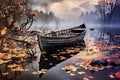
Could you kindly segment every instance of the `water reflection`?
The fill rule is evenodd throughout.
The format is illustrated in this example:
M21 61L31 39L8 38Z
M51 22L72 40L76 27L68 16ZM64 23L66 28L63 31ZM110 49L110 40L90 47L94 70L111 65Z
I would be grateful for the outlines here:
M17 57L15 54L11 54L11 57L9 59L5 58L7 59L3 58L5 59L0 59L0 79L5 80L12 80L17 79L18 76L23 75L21 74L30 70L28 69L31 69L36 70L32 67L33 65L32 64L34 60L35 62L36 57L34 56L30 56L30 55L22 57L22 54L19 58L18 54ZM28 68L25 67L28 66L32 66ZM10 54L9 55L10 57Z
M85 39L87 41L86 44L86 48L81 52L72 58L64 62L59 64L55 67L50 69L40 80L103 80L118 80L120 79L115 76L116 71L117 72L119 72L120 68L120 39L114 40L114 42L109 42L109 38L108 40L100 41L97 39L99 36L97 32L97 35L94 35L96 31L89 31ZM113 33L113 38L120 35L119 28L116 29L112 28L117 31L114 31L110 32ZM89 53L89 55L86 55L86 53ZM96 52L94 54L94 51L98 51ZM97 49L96 48L100 50L95 50ZM97 46L95 47L93 46ZM92 48L94 49L91 49Z
M75 45L74 45L70 47L65 47L57 49L51 50L53 51L46 52L42 52L42 53L39 64L39 68L40 70L43 69L49 69L53 67L54 66L55 68L55 65L59 64L59 63L64 61L75 55L85 48L85 42L84 41L80 43L82 44L77 45L79 44ZM42 76L41 74L40 77Z
M38 57L35 55L37 54L35 49L36 49L35 45L29 45L33 42L30 43L30 42L15 39L7 38L1 38L0 41L0 48L1 46L0 53L0 80L2 79L3 80L11 80L18 79L18 77L22 75L22 74L30 71L30 69L34 71L36 70L38 70L33 67L33 63L37 61L36 60Z
M32 78L35 79L39 79L43 74L44 73L49 69L59 63L66 60L71 57L75 55L81 50L85 47L85 43L83 42L82 41L81 45L76 45L71 47L67 47L59 49L53 50L50 52L43 52L39 61L39 56L41 55L35 55L38 53L35 53L36 51L34 53L33 49L29 48L26 52L26 49L15 49L15 51L12 51L8 54L0 54L0 79L5 80L12 80L17 79L15 80L24 79L23 75L24 76L27 76L24 78L28 80L29 78L32 79ZM38 75L40 76L38 78L37 75ZM38 74L42 74L40 75Z
M99 60L105 56L105 59L107 56L107 61L111 61L111 59L115 61L118 65L120 62L119 53L120 55L120 41L119 39L114 39L117 40L117 41L109 43L107 42L100 44L99 41L94 42L94 44L93 45L92 41L95 41L94 37L96 38L98 37L97 34L95 36L95 32L97 32L95 29L94 31L90 31L90 33L87 33L87 37L89 35L91 36L89 37L84 38L89 42L84 42L80 45L79 45L71 47L67 47L60 49L51 51L46 53L44 51L42 54L40 62L39 59L36 62L37 57L35 55L33 58L33 54L32 54L27 57L23 57L26 59L14 58L13 56L8 63L8 59L4 60L6 62L4 62L0 60L0 63L4 63L5 64L0 64L0 80L25 80L23 79L30 80L81 80L89 78L91 80L93 77L93 80L102 80L100 79L107 80L116 80L116 78L111 79L109 76L113 76L113 77L115 76L111 74L113 74L119 70L120 70L119 65L116 67L109 68L103 67L100 68L105 70L97 71L86 69L84 67L76 65L77 61L79 63L84 60L82 59L87 59L89 60L95 58L98 60ZM70 74L69 71L66 75L66 71L60 69L62 68L69 65L72 65L76 67L74 68L79 68L76 71ZM95 45L99 46L99 52L100 50L101 54L97 52L97 54L87 53L84 50L92 52L98 51L98 50L90 49L91 48L97 48L92 46L97 46ZM38 74L44 73L46 70L43 69L51 69L41 77L41 75L39 76ZM119 27L116 32L117 32L116 34L113 32L116 37L117 38L119 35ZM84 49L83 51L84 55L81 53L82 49ZM75 56L74 55L76 56L70 59L69 58L73 56ZM86 48L83 47L85 47L85 43L86 43ZM5 56L6 55L3 55L3 59ZM90 46L87 44L91 44ZM102 56L100 55L103 54ZM94 35L92 35L93 33ZM87 48L88 46L88 50ZM78 52L79 54L77 54ZM73 68L75 67L71 67ZM42 68L42 72L41 70ZM80 53L79 52L80 50ZM86 55L87 54L89 55ZM64 61L66 62L63 62ZM12 68L14 69L11 69ZM104 69L105 68L107 69ZM42 78L39 78L40 77Z

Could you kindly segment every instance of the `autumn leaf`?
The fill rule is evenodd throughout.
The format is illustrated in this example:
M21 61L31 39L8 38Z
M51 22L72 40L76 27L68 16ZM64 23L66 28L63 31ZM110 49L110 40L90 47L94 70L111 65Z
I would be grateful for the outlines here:
M9 73L8 72L4 72L4 73L1 74L3 75L8 75Z
M15 71L21 72L25 71L22 66L19 65L15 68L10 70Z
M116 78L120 79L120 71L117 71L115 74Z
M7 57L7 55L2 53L0 53L0 59L6 59Z
M114 78L116 77L112 74L110 74L109 76L110 78Z
M74 72L78 69L76 67L72 65L69 65L62 68L62 70L68 71L73 71Z
M32 16L36 16L37 15L36 11L30 11L30 15Z
M37 74L43 74L47 72L47 69L42 69L39 71L32 72L32 74L36 75Z
M92 76L87 76L90 78L95 78Z
M83 78L83 80L90 80L87 78Z
M1 31L1 35L5 35L7 32L7 28L5 26Z
M81 75L87 73L82 71L77 73Z
M6 67L13 69L12 68L18 67L17 66L19 65L15 64L11 64Z
M72 73L69 75L74 76L76 75Z

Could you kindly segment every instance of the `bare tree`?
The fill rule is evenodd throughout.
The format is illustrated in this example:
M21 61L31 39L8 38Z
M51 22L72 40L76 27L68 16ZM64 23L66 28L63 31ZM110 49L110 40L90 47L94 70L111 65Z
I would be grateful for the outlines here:
M28 30L31 26L33 22L33 16L34 16L36 15L34 11L30 8L30 3L29 5L30 1L28 0L0 0L0 29L3 29L5 27L10 30L15 29L17 29L14 27L19 27L19 30ZM17 26L15 25L18 24Z
M102 31L100 35L100 38L104 39L104 35L107 33L108 33L110 38L110 43L112 40L112 35L110 29L111 28L107 26L111 21L111 20L113 13L114 7L117 0L100 0L98 5L96 6L98 10L101 15Z

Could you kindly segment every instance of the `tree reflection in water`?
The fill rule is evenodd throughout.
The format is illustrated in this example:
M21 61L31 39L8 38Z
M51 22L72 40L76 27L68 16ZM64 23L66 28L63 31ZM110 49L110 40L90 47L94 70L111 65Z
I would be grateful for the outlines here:
M2 37L4 38L0 39L0 43L3 45L1 45L0 56L0 79L5 80L13 80L18 78L19 76L22 77L22 73L24 73L28 71L29 71L34 75L35 74L36 75L40 74L40 78L46 71L47 73L47 69L48 69L63 61L64 61L69 58L73 56L79 52L79 51L85 47L85 43L83 42L82 44L73 46L74 47L67 47L59 49L53 50L52 51L48 53L47 51L47 53L41 52L43 53L39 62L39 70L34 66L37 66L32 63L39 61L37 60L39 56L37 56L37 51L38 47L36 43L37 42L30 42L28 39L27 41L23 40L19 40L19 38L8 38ZM34 38L33 35L32 38ZM32 69L33 72L31 72Z
M26 41L13 38L10 38L2 37L2 39L0 39L1 48L0 53L1 51L0 56L0 79L5 80L14 80L14 79L18 77L16 76L20 76L22 72L30 71L28 70L31 69L35 71L37 71L37 69L35 69L33 64L31 64L37 60L37 55L36 57L37 52L36 48L36 44L34 45L32 45L32 42L30 43ZM26 66L29 66L29 68L26 68Z

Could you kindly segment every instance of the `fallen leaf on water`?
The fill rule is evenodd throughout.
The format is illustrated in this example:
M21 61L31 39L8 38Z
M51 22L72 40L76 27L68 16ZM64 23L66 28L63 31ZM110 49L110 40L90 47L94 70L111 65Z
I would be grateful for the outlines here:
M90 78L95 78L92 76L87 76Z
M83 78L83 80L90 80L87 78Z
M17 64L11 64L6 67L10 68L14 68L18 66Z
M60 56L59 60L66 60L66 57L62 56Z
M1 74L4 75L4 76L10 74L8 72L5 72Z
M9 51L9 48L6 47L2 49L5 51Z
M44 58L44 60L48 60L48 58Z
M24 70L22 66L19 65L15 68L10 70L14 71L23 72Z
M53 63L49 63L49 65L53 65Z
M76 67L72 65L69 65L64 67L63 66L62 70L69 71L74 71L74 72L78 69Z
M12 60L1 60L0 58L0 64L8 63L8 62Z
M62 51L64 52L60 52L60 54L66 54L66 52Z
M83 74L87 73L82 71L77 73L81 75L82 74Z
M57 56L52 55L53 58L57 58Z
M27 55L25 53L21 53L17 56L20 57L25 57Z
M113 79L114 78L116 77L112 74L109 74L109 77Z
M37 72L32 72L32 74L36 75L37 74L39 73Z
M116 78L120 79L120 71L117 71L115 74Z
M68 73L72 73L69 71L65 72Z
M6 59L7 57L7 55L3 53L0 53L0 59Z
M75 74L71 73L70 74L71 76L75 76Z
M32 72L32 74L36 75L37 74L43 74L47 72L49 70L46 69L42 69L39 71Z
M24 71L29 71L29 69L24 69Z

